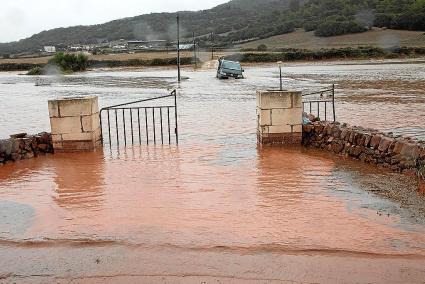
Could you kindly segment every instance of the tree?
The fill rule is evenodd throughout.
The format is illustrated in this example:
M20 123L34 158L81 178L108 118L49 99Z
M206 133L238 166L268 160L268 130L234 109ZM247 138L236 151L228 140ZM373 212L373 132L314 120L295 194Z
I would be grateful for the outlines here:
M66 54L62 52L60 52L55 54L53 58L49 60L49 64L57 65L63 72L73 72L82 71L86 70L88 63L88 57L80 52L78 55L72 54Z
M296 12L300 9L300 5L299 0L291 0L289 6L289 7L292 12Z
M268 47L264 44L260 44L257 48L258 51L267 51L268 49Z

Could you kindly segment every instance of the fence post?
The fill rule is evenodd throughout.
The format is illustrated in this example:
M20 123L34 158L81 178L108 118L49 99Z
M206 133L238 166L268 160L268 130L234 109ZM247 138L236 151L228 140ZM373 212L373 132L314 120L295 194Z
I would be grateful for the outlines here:
M101 109L99 113L100 130L100 142L103 147L104 144L103 134L102 123L102 113L103 109Z
M332 87L332 97L333 113L333 117L335 123L336 121L335 106L335 84L333 84Z
M175 127L176 141L177 146L179 142L178 135L178 123L177 106L177 94L176 90L172 91L174 92L174 96L175 110Z

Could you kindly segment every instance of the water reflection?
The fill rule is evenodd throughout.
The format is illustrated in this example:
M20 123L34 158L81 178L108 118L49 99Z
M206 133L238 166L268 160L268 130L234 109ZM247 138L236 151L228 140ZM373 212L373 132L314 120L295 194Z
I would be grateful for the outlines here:
M296 206L297 203L306 201L305 195L314 194L322 190L327 176L331 175L334 165L332 160L313 155L306 153L304 155L299 147L288 148L286 147L260 147L258 151L258 177L259 195L264 198L263 203L265 205L275 204L284 207L288 205Z
M103 201L105 180L104 179L104 158L101 150L93 153L73 154L55 154L55 164L53 170L55 187L54 191L53 200L61 207L70 209L73 208L84 208L92 210L100 210Z

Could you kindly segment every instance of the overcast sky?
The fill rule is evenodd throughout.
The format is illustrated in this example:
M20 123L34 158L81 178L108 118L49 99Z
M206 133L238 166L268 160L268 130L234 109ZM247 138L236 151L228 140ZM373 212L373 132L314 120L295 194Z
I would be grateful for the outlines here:
M4 42L15 41L32 35L41 31L59 27L66 27L76 25L84 25L97 24L125 17L129 17L154 12L172 12L184 10L198 10L210 8L222 3L229 2L226 0L1 0L0 7L0 42Z

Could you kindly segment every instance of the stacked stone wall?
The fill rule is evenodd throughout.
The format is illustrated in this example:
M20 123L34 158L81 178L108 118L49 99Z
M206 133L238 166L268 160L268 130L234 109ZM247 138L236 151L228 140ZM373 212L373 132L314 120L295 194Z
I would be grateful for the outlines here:
M309 147L319 148L336 154L354 158L367 163L390 169L396 172L415 174L423 181L425 180L425 141L420 141L406 137L396 136L390 133L385 134L376 130L350 126L346 124L317 121L303 126L303 145Z
M48 133L44 132L36 135L27 135L26 133L11 135L9 139L0 140L0 165L7 163L9 161L15 161L34 158L41 154L43 155L47 153L53 153L53 147L51 135Z

